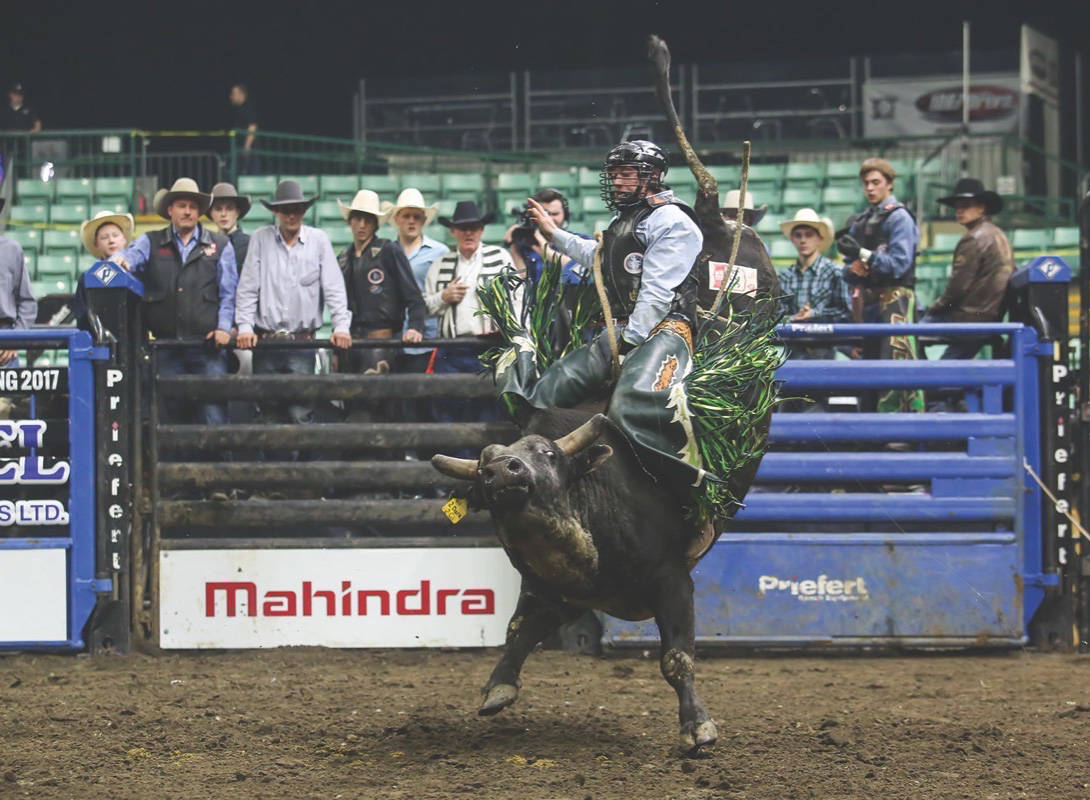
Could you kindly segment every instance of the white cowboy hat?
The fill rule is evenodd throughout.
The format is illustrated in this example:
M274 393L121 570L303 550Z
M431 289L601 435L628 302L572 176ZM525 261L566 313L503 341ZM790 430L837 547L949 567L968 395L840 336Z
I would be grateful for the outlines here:
M792 219L779 223L783 234L789 238L794 227L807 226L815 229L821 238L821 251L827 250L831 245L834 237L832 222L826 217L820 217L813 208L803 208L798 210Z
M159 192L155 195L154 204L154 209L157 214L165 219L169 219L167 209L175 199L186 197L196 200L200 217L206 215L211 206L212 199L210 194L200 192L198 185L195 180L188 178L178 178L169 190Z
M97 258L106 258L97 247L95 242L99 228L105 224L114 224L119 227L127 242L131 241L134 229L134 217L128 213L116 213L104 210L95 214L92 218L81 223L79 234L84 246L89 253Z
M749 212L750 221L745 223L751 226L756 226L764 216L768 209L767 203L757 208L752 193L747 190L745 199L745 203L741 210L744 212ZM723 202L722 210L729 210L737 212L739 208L739 202L740 190L733 189L728 191Z
M383 202L382 207L390 221L394 221L398 212L403 209L410 208L421 210L425 215L425 225L431 225L437 216L439 207L438 203L430 206L426 206L422 193L418 189L410 187L402 190L397 199L396 203Z
M374 215L377 219L377 224L382 225L386 220L387 214L380 206L378 194L371 190L361 189L356 194L348 206L337 199L338 204L341 214L345 221L349 220L352 211L362 212Z

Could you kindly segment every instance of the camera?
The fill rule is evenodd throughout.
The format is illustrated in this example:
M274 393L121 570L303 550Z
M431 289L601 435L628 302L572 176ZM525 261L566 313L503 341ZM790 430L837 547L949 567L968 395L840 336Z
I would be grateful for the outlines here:
M538 225L534 221L530 214L529 205L521 209L516 209L511 213L518 218L519 222L511 231L511 240L514 245L526 247L533 247L536 243L535 234L538 229Z

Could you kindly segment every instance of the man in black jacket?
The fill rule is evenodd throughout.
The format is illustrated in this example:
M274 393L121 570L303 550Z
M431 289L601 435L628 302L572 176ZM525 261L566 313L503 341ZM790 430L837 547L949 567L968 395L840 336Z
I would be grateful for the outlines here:
M349 206L338 201L342 215L353 233L353 241L337 257L345 280L349 309L352 313L351 333L354 339L393 339L401 327L407 312L409 323L401 337L405 343L419 343L422 339L427 309L404 252L392 241L376 237L376 230L385 217L379 206L378 194L369 190L359 190ZM391 349L363 348L350 352L347 371L360 372L370 370L387 371L397 352Z

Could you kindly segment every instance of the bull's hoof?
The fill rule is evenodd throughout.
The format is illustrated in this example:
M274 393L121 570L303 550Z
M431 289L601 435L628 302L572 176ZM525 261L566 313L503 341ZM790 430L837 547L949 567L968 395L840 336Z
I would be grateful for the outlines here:
M514 703L518 696L519 691L518 687L508 684L497 684L489 690L485 699L478 711L479 716L490 716L495 714Z
M718 734L716 726L713 720L709 719L695 725L691 724L683 725L680 732L680 748L683 754L694 755L699 752L701 748L712 745L716 742Z

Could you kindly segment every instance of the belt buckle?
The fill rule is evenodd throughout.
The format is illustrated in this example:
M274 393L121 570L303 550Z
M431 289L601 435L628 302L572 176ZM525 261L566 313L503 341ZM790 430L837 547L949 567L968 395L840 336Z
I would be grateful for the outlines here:
M269 338L276 340L288 340L292 339L292 332L286 329L281 328L276 330L271 333Z

